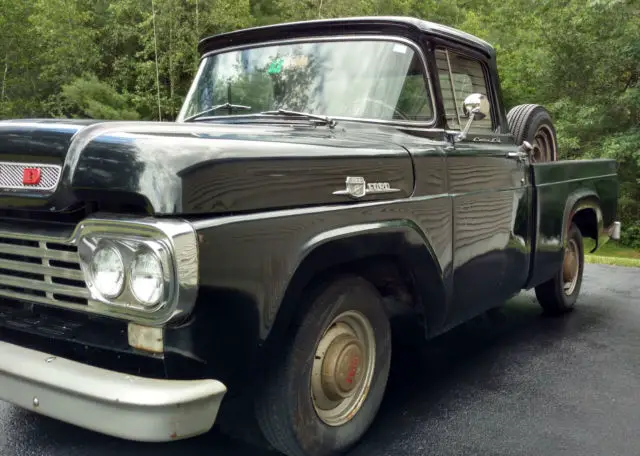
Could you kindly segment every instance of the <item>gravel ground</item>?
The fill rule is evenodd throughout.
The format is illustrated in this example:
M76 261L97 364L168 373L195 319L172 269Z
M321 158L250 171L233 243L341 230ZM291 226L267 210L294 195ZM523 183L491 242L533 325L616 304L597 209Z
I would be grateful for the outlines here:
M396 346L389 388L378 417L363 441L350 454L359 456L396 455L599 455L640 455L640 269L587 265L577 311L560 319L543 318L532 293L525 293L506 304L504 308L454 330L422 347ZM112 439L21 410L0 401L0 456L117 456L266 455L271 454L229 440L215 431L200 438L168 444L141 444Z

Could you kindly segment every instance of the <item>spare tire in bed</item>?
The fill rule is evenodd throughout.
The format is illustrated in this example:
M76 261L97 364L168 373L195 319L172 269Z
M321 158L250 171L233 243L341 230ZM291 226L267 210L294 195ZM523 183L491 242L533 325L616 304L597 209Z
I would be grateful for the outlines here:
M525 140L534 147L530 152L530 162L539 162L558 161L557 153L558 149L556 131L553 125L550 114L544 107L534 104L526 104L516 106L509 111L507 115L508 124L511 132L515 138L517 145L521 145Z

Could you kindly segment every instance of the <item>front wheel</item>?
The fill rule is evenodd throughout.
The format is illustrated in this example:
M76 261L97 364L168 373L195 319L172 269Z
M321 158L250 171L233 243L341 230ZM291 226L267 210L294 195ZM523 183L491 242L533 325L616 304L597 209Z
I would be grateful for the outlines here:
M564 250L563 265L553 278L535 288L536 295L540 304L548 314L557 315L571 311L574 307L581 288L584 266L584 254L583 239L580 230L576 225L572 223L569 230Z
M386 386L390 364L391 348L390 326L379 293L369 282L357 277L342 277L323 287L310 297L310 307L300 321L290 343L280 359L273 366L267 376L265 387L257 401L256 416L265 437L275 448L289 456L326 456L342 453L358 441L370 426L379 408Z

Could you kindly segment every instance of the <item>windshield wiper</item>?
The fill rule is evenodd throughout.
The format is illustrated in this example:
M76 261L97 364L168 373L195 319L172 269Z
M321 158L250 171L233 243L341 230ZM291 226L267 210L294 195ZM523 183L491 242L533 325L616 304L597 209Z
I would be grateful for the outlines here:
M236 104L232 104L227 102L227 103L217 105L200 112L184 119L184 122L192 121L207 115L212 114L222 109L229 109L229 115L233 114L233 110L250 110L253 108L250 106Z
M329 128L334 128L338 123L334 120L327 116L315 115L315 114L299 112L281 109L276 110L266 111L259 113L265 115L279 115L301 117L305 118L309 120L318 121L329 126Z

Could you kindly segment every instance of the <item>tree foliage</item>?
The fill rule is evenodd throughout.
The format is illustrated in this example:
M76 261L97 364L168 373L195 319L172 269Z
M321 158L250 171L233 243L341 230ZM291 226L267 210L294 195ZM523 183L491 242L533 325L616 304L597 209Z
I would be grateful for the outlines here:
M140 117L138 113L130 108L127 97L120 94L111 86L101 81L94 74L86 74L70 83L62 87L61 108L68 117L77 117L108 120L136 120Z
M541 103L551 111L558 131L561 158L614 157L620 164L620 212L625 228L625 243L640 245L640 37L640 2L636 0L385 0L27 0L20 2L0 0L0 118L75 116L108 118L175 119L198 64L197 41L205 36L244 27L285 21L360 15L409 15L453 26L483 38L496 46L503 92L508 107L523 103Z

